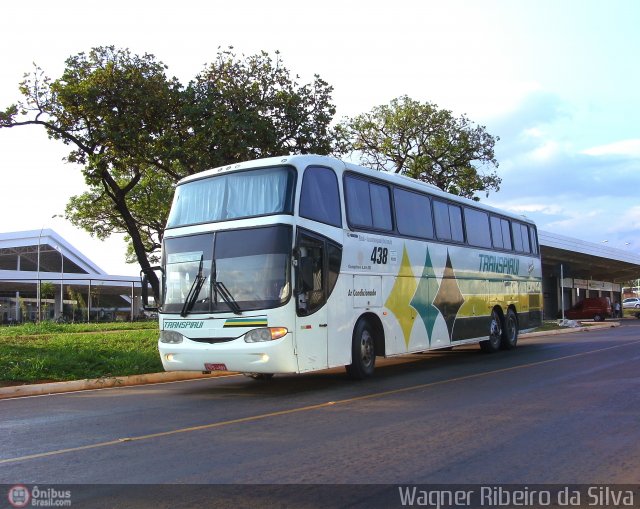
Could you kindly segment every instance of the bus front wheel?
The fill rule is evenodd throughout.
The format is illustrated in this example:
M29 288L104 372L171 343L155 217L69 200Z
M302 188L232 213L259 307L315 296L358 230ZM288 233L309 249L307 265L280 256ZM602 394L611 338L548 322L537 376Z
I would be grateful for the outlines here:
M375 368L375 343L373 329L366 320L360 320L357 324L354 330L352 340L352 363L345 367L350 378L358 380L372 376Z
M270 373L243 373L244 376L257 380L270 380L273 378L274 374Z

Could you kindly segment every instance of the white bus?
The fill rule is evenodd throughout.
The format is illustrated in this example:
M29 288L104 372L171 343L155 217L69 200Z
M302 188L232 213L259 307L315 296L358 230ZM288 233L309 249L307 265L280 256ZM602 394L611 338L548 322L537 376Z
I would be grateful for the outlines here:
M242 372L261 379L277 373L301 373L345 365L350 376L357 379L371 376L377 356L388 357L478 342L486 352L515 348L519 331L540 325L542 316L541 267L536 228L530 220L440 191L436 187L404 177L364 168L329 157L300 155L251 161L213 169L182 179L178 184L164 235L161 267L156 267L162 287L157 306L160 324L159 350L165 370L226 371Z

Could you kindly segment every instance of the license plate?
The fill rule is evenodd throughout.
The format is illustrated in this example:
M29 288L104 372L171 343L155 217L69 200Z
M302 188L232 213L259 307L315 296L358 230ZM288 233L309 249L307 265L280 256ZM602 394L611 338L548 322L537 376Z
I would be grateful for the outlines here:
M219 363L206 363L204 365L205 367L205 371L228 371L228 370L225 364Z

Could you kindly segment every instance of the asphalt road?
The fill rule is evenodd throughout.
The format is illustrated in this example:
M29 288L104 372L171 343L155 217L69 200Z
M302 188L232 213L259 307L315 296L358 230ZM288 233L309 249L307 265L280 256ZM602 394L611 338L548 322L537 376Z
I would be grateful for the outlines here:
M84 484L301 484L582 483L640 483L640 320L625 321L621 327L588 332L523 339L514 351L487 355L472 346L441 352L380 361L374 378L360 383L348 380L343 370L331 370L309 375L279 376L267 382L236 376L174 383L0 400L0 483L33 485Z

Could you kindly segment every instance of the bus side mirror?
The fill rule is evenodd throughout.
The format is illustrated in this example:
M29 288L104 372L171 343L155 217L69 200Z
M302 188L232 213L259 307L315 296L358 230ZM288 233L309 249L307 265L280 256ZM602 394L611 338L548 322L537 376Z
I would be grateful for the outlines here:
M145 269L141 270L141 293L143 309L146 311L158 311L159 307L157 303L161 300L158 295L154 295L153 297L155 305L149 305L149 283L148 272L160 272L163 270L159 267L153 267L149 269Z

